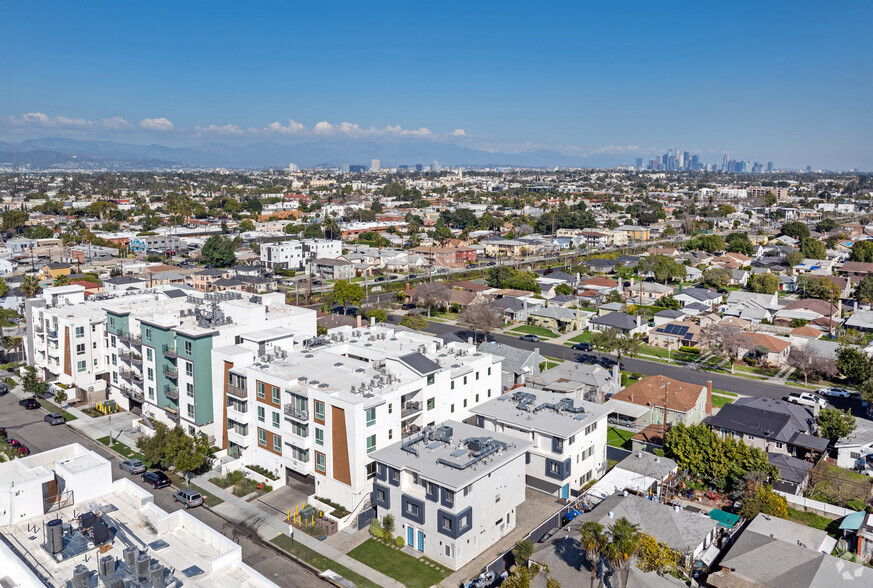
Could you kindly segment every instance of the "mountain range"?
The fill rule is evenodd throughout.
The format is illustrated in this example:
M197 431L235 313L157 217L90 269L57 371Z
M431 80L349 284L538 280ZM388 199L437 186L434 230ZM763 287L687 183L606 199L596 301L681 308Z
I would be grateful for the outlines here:
M206 168L254 169L285 168L292 162L303 168L347 164L368 166L371 159L379 159L383 167L420 164L429 165L436 160L443 166L458 165L480 167L512 166L517 167L609 167L620 163L618 156L605 154L583 157L568 156L551 150L539 150L515 153L493 152L433 141L378 142L355 140L316 140L291 144L265 142L237 145L213 142L196 146L172 147L156 144L146 145L94 140L83 141L57 137L47 137L15 143L0 141L0 167L28 167L35 170L64 169L134 169L149 170L175 168L191 169Z

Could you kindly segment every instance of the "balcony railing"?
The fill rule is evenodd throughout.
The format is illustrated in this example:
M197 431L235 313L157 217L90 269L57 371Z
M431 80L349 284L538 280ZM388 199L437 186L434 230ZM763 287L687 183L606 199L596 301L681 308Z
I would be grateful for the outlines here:
M168 345L163 345L162 350L165 356L172 358L177 358L178 356L176 348Z
M135 333L125 332L119 332L116 336L120 339L126 341L130 343L140 344L142 341L141 335Z
M143 376L140 374L131 370L123 370L123 368L120 372L121 377L129 380L139 382L143 382Z
M238 387L228 383L226 387L228 394L235 396L239 398L247 399L248 395L246 389Z
M144 396L142 392L136 389L130 388L123 388L121 391L122 395L137 401L144 401Z
M402 432L402 438L404 439L419 432L422 428L414 424L409 426L404 428Z
M309 418L309 413L307 409L300 410L296 410L294 406L290 404L286 404L283 410L284 410L285 415L300 421L308 422Z
M169 419L173 421L178 423L180 421L180 417L177 410L170 407L165 407L165 411Z
M406 418L415 414L422 411L422 403L419 401L410 401L406 402L401 411L401 418Z
M40 323L34 323L33 328L34 332L39 333L43 333L45 329L44 330L44 326Z
M119 359L120 358L131 363L138 364L142 364L143 359L141 355L137 354L133 354L129 352L125 351L118 352Z
M168 398L175 400L179 400L179 392L178 387L170 385L164 385L164 395Z
M169 378L174 379L178 379L178 369L169 367L170 366L165 365L163 369L163 373Z
M48 338L54 339L58 339L58 335L57 330L48 330L47 333Z

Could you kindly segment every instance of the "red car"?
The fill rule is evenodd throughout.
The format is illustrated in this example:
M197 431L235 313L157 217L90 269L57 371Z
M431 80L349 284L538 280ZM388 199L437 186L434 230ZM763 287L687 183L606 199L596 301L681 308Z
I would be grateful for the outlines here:
M15 450L14 450L18 457L25 457L29 455L30 454L30 450L24 445L19 444L19 445L15 447Z
M6 440L8 444L14 446L12 447L17 447L22 445L20 441L13 439L10 438Z

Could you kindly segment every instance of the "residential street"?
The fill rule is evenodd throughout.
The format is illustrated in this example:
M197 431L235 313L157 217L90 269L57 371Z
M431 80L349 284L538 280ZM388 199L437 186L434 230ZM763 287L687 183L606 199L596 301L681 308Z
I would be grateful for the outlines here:
M67 425L51 426L43 421L46 410L26 410L18 405L19 396L11 393L0 398L0 427L6 427L9 438L20 440L34 453L73 443L78 443L108 459L113 465L113 480L126 476L154 494L156 504L169 513L182 507L171 498L174 491L172 487L155 491L141 482L140 476L133 476L122 471L117 465L124 459L100 443L86 437ZM256 532L230 524L206 508L196 508L189 511L192 515L241 545L243 552L243 561L281 586L308 588L325 588L331 585L259 539Z

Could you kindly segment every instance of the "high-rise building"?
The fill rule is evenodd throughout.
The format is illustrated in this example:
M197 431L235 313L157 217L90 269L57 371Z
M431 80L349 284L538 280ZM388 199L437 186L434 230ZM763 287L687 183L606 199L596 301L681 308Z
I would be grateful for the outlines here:
M767 164L767 169L766 167L767 172L773 172L774 170L774 163L773 161L769 161Z
M424 167L423 164L416 164L415 166L415 170L418 172L422 172Z
M440 166L438 161L434 160L431 165L431 171L434 172L439 172L440 170Z
M380 169L380 165L381 163L379 159L371 159L370 167L370 171L379 171Z
M643 169L643 158L636 158L635 165L635 167L639 170Z
M295 163L289 163L288 167L288 171L293 173L299 171L299 166Z

